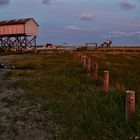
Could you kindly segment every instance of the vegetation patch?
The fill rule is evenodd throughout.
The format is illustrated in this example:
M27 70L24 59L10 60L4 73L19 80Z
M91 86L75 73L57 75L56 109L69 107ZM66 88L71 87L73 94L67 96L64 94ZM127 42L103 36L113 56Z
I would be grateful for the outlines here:
M8 113L1 113L0 118L5 117L7 121L7 124L3 123L0 127L0 135L2 139L6 134L16 139L23 137L24 138L31 137L35 139L42 137L43 140L47 139L74 140L88 140L93 139L102 140L111 139L115 140L124 139L129 139L136 136L140 138L140 122L139 99L136 97L136 112L134 117L127 125L125 122L125 96L124 94L126 89L135 89L138 98L139 97L138 91L140 91L139 87L140 71L140 64L137 60L139 56L131 56L117 55L97 54L86 52L92 59L92 66L95 62L99 62L100 72L100 78L102 78L102 70L110 70L110 83L111 88L108 94L103 93L100 87L96 86L96 84L92 79L92 73L85 73L79 60L69 54L25 54L20 57L20 62L17 58L7 61L7 62L21 68L33 68L31 69L16 69L9 73L11 74L6 74L5 78L9 79L14 77L17 80L10 84L10 89L13 93L12 96L1 97L1 102L6 105L2 108L7 108L11 111ZM114 64L118 64L121 62L117 58L122 60L121 66ZM37 130L40 134L36 133L36 137L33 136ZM132 65L137 65L136 68L130 66ZM7 132L12 131L12 134Z

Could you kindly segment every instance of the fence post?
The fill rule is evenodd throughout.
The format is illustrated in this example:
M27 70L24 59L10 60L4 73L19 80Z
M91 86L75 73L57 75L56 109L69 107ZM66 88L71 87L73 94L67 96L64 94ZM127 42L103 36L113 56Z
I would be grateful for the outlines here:
M36 53L37 53L37 50L35 46L33 52Z
M125 119L126 119L126 123L131 119L135 112L135 91L130 90L126 90L126 95L125 104L126 108L125 106L126 110Z
M81 54L80 62L83 63L83 55Z
M80 56L80 53L76 53L75 56L77 58L81 57Z
M86 64L87 66L86 61L86 56L83 56L83 69L86 70Z
M99 68L98 63L96 63L94 64L93 73L93 79L94 81L98 80L98 70Z
M103 90L104 92L108 92L109 88L109 71L104 71L103 78Z
M87 71L90 72L91 68L91 62L90 58L87 58Z
M80 52L79 54L79 60L80 58L80 61L82 56Z
M70 54L73 55L73 51L70 51Z

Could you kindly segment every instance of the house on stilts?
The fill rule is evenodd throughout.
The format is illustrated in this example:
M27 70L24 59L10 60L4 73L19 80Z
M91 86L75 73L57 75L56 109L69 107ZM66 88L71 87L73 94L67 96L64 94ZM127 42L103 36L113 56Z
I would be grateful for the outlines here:
M6 51L14 51L18 52L21 51L25 51L29 49L31 50L35 50L36 46L36 39L38 35L39 31L39 24L32 18L23 18L25 19L20 19L10 20L0 21L0 49Z

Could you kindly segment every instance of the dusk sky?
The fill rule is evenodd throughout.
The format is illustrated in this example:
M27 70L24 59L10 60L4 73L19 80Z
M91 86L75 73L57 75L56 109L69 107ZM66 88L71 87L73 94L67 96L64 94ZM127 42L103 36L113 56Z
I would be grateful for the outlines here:
M33 17L37 22L40 26L40 31L38 39L38 44L44 44L47 42L51 42L54 44L62 44L66 42L69 44L74 45L72 44L79 45L84 44L87 42L96 42L100 44L106 39L112 39L113 43L112 45L140 45L140 0L0 0L0 20L8 20L22 18L28 18Z

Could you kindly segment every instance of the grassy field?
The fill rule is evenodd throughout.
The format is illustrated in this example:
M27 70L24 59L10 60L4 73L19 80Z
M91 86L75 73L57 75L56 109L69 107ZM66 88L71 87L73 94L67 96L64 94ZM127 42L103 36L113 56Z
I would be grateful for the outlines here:
M92 61L92 65L96 62L98 62L100 70L99 72L101 81L103 70L110 70L110 91L106 94L103 93L100 86L96 86L92 79L92 73L85 73L79 59L68 54L30 54L18 55L12 59L6 59L5 63L15 65L17 69L8 72L3 76L2 80L13 80L13 82L5 85L5 89L15 92L12 96L0 99L13 111L6 113L0 112L0 119L4 116L9 124L7 127L3 124L0 124L0 139L7 135L15 140L22 139L28 139L30 137L35 140L41 139L42 140L85 140L127 140L132 139L135 137L140 137L140 94L139 96L140 88L139 86L140 82L140 56L135 54L97 54L90 52L83 52L90 57ZM134 117L127 125L125 122L125 91L126 89L136 90L136 112ZM33 131L30 135L26 135L29 131ZM10 125L10 132L7 128ZM37 133L34 138L33 133Z

